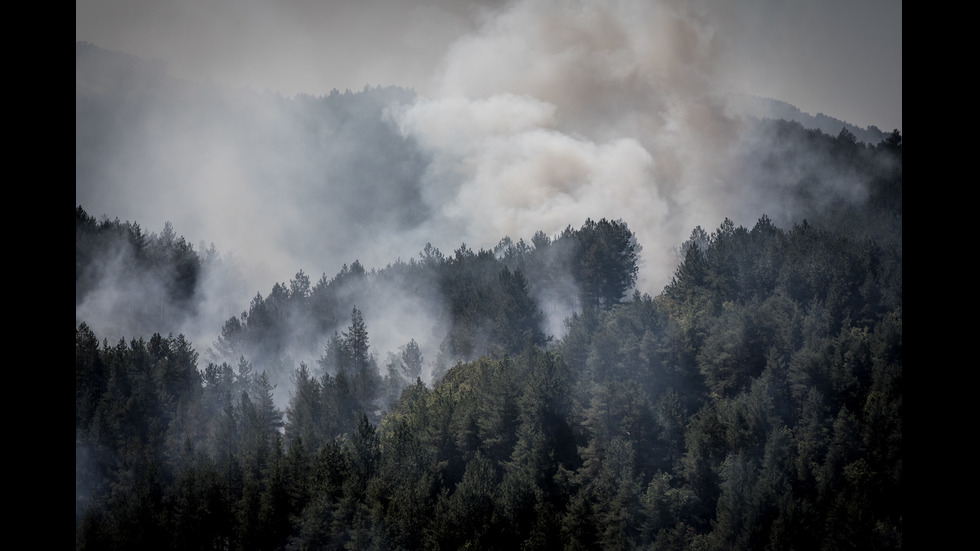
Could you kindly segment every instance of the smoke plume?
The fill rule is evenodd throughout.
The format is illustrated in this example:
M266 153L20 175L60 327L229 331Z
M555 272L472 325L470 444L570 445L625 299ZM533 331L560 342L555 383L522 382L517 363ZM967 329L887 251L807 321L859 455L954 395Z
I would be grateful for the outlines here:
M753 1L734 6L727 2L664 0L518 0L507 2L473 2L460 9L447 2L418 3L405 7L367 1L360 12L343 2L305 12L294 2L275 9L253 3L223 24L229 5L219 1L197 20L177 4L160 6L166 24L185 22L186 45L165 38L162 30L145 33L147 51L174 53L172 65L84 46L76 47L76 203L97 217L105 213L158 231L167 221L191 243L212 243L242 266L243 283L208 299L190 337L198 348L210 345L223 320L240 314L254 294L293 277L299 271L329 277L356 260L369 269L417 256L429 242L440 250L493 248L502 237L528 240L539 230L550 236L588 219L623 219L635 233L643 249L637 289L655 295L668 283L678 262L676 251L694 227L715 228L726 217L748 226L764 214L783 225L794 223L804 207L787 199L802 176L819 169L819 163L774 167L758 154L795 147L764 134L732 108L730 93L780 90L746 84L778 82L779 54L745 38L758 35L786 45L785 30L760 31L807 13ZM423 343L429 325L418 320L430 314L422 303L388 297L384 308L361 305L369 328L376 327L379 358L414 338ZM107 280L96 296L76 307L76 319L111 318L111 305L137 297L130 281ZM827 173L821 179L824 199L863 200L863 185L845 174ZM331 63L367 85L361 91L315 89ZM281 70L272 81L292 84L276 88L296 96L242 88L250 72L274 66ZM210 81L184 77L221 59L236 44L239 56ZM127 20L131 32L105 32L111 43L132 44L141 20ZM325 49L314 37L333 33L348 44ZM83 9L75 29L96 25L96 17ZM195 42L202 27L221 30L205 44ZM373 23L377 43L363 38ZM311 80L287 79L287 75L305 72ZM269 40L245 40L251 30ZM91 2L94 11L113 2ZM201 56L182 51L197 45ZM252 43L271 44L259 52ZM376 84L415 86L413 90Z

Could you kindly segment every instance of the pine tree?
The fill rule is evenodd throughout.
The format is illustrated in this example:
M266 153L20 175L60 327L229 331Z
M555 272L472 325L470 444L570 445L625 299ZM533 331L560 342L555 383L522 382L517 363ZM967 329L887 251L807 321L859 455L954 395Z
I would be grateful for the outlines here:
M349 363L345 368L351 384L352 395L356 401L359 408L374 417L376 406L375 401L378 397L381 381L374 358L370 354L368 333L361 313L355 306L351 315L351 324L347 331L343 333L343 343Z
M405 346L401 354L402 362L402 374L410 384L420 377L423 366L423 357L419 346L415 339L411 339Z

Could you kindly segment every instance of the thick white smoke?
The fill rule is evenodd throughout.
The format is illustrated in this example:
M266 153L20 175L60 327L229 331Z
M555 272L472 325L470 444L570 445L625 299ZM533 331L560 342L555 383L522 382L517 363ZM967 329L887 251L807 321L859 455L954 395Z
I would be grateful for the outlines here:
M417 138L420 144L432 152L433 160L426 175L426 198L437 212L462 233L464 240L484 246L503 236L527 239L539 229L553 235L568 225L577 226L591 215L601 214L629 220L646 218L661 220L667 210L652 184L652 157L635 139L627 137L606 143L598 143L555 130L551 122L554 107L529 97L501 94L484 100L452 99L418 103L401 114L401 129Z
M91 214L133 220L154 231L168 221L193 244L203 240L236 257L245 271L242 294L206 302L213 319L198 324L197 347L205 348L222 321L241 312L257 291L264 294L302 269L316 279L358 259L368 270L413 257L429 242L447 254L464 242L472 249L493 248L503 236L528 240L539 230L551 235L589 219L623 219L636 234L642 250L638 289L656 295L669 280L678 262L674 252L696 226L715 229L726 217L749 226L765 213L778 222L796 222L783 187L798 182L797 168L786 166L778 177L746 161L754 151L788 146L751 132L752 126L728 110L727 92L763 93L777 88L746 85L778 81L789 28L816 44L800 20L812 10L755 0L733 3L716 0L516 0L473 2L463 8L441 1L391 5L385 2L264 5L238 12L238 3L219 2L202 14L185 2L159 7L168 17L137 18L139 10L127 12L106 38L133 37L147 25L161 25L141 33L149 50L177 55L166 67L181 75L205 71L210 61L222 67L217 82L249 82L249 74L277 68L265 89L304 90L319 97L283 97L185 81L176 86L161 76L162 63L138 76L141 86L123 92L106 118L90 114L84 94L112 88L114 75L94 77L76 65L77 87L76 129L98 127L98 145L89 147L88 136L76 135L76 201ZM375 330L379 357L411 338L424 341L430 328L419 327L420 305L388 301L390 309L359 305ZM348 88L343 80L317 88L333 67L362 84L417 86L417 101L393 94L385 121L407 139L395 144L389 128L360 126L376 107L366 95L352 94L323 101L331 87ZM829 194L860 199L863 191L843 174L822 183ZM118 304L112 285L75 313L88 319L90 310L107 319L109 310L93 304ZM76 29L101 19L81 8ZM112 0L90 0L89 5L120 13ZM225 21L234 11L238 27Z
M713 28L689 2L523 0L509 4L480 28L453 44L442 63L432 95L395 114L401 129L431 153L433 160L425 176L426 201L473 245L483 245L503 235L526 238L538 230L552 235L587 218L624 219L635 232L645 251L639 286L654 295L668 281L674 267L673 249L696 225L715 226L726 216L750 214L731 207L738 194L724 180L739 122L725 114L714 69L718 58Z

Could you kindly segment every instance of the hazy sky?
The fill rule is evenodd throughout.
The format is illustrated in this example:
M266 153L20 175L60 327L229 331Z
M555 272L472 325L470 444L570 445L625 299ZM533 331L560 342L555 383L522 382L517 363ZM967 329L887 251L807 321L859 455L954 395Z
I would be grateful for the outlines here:
M553 12L589 9L586 1L507 2L502 0L159 0L76 0L76 38L102 47L165 61L173 75L248 86L257 91L268 89L290 95L301 92L320 96L333 88L358 90L367 85L394 85L412 87L425 95L440 92L442 71L459 40L497 25L502 13L520 13L524 4L541 4ZM712 73L718 87L787 101L812 115L820 112L863 127L873 124L886 131L902 127L902 4L900 0L662 0L646 2L662 8L635 14L637 25L658 26L645 18L678 11L697 22L700 41L710 40ZM605 9L637 10L633 2L615 1L602 3ZM525 32L539 32L543 23L535 19L537 27L526 27ZM494 66L478 68L493 73Z

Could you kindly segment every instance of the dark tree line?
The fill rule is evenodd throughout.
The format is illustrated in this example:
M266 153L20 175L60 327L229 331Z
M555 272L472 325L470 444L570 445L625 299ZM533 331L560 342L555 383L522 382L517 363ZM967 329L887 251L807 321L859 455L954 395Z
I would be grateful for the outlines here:
M376 548L381 549L557 549L758 549L902 548L902 308L900 248L833 234L802 223L786 232L764 217L750 230L727 221L711 234L696 229L673 281L657 298L638 294L608 308L588 308L568 320L568 334L547 348L527 340L521 350L456 364L431 388L418 380L406 387L381 416L371 417L376 395L358 386L357 373L371 360L369 331L356 309L335 344L336 364L317 377L305 365L298 368L291 401L284 414L271 407L269 388L245 360L196 371L197 356L182 337L101 345L84 324L76 330L76 447L90 459L84 499L76 513L77 547L284 549ZM417 349L405 347L404 365L417 364ZM376 377L366 385L378 391L383 384Z
M474 251L463 244L449 256L429 245L415 258L368 272L357 260L330 279L323 275L314 285L302 270L289 283L276 283L265 298L258 292L245 312L224 322L215 350L223 359L244 356L259 365L275 366L279 370L295 361L296 353L320 358L323 348L329 348L325 362L318 362L320 368L336 375L336 332L345 325L351 309L377 301L372 298L384 290L397 289L399 293L429 305L437 328L435 335L417 335L416 346L431 341L439 354L431 359L439 374L461 360L518 353L527 345L544 346L551 337L543 332L543 315L540 304L552 298L566 302L569 307L610 308L626 299L636 279L639 246L624 221L587 220L580 229L567 228L552 239L542 234L535 236L534 245L505 239L493 250ZM401 382L412 383L418 373Z
M108 342L82 322L76 324L76 549L842 549L902 549L903 524L902 241L887 225L875 230L876 221L895 218L901 228L901 140L897 132L876 148L859 147L844 135L828 139L878 171L865 206L780 228L764 215L749 229L726 219L715 231L693 230L672 282L656 297L630 292L638 246L623 222L591 221L553 237L538 234L528 243L506 239L493 251L458 248L450 257L430 247L416 259L368 272L357 262L313 286L302 271L226 323L219 344L230 361L204 362L182 334ZM415 338L379 362L371 327L356 305L396 278L402 287L437 291L441 358L425 358ZM77 259L140 235L135 225L93 221L76 209ZM550 339L540 331L539 299L557 290L575 289L576 313L568 318L565 336ZM260 355L259 350L286 350L291 338L310 344L319 361L292 366L286 354ZM269 369L291 368L290 401L277 408ZM420 378L424 364L435 359L446 367L429 385ZM292 333L289 319L303 319L306 333ZM96 247L99 230L117 235Z
M112 275L121 279L120 285L142 286L146 288L159 288L159 294L151 301L132 301L124 306L139 319L148 319L161 324L173 324L184 317L193 315L197 305L195 299L203 264L216 260L216 253L213 249L199 253L182 237L175 234L169 221L160 233L146 233L138 224L105 218L97 220L78 205L76 212L76 306L80 304Z

